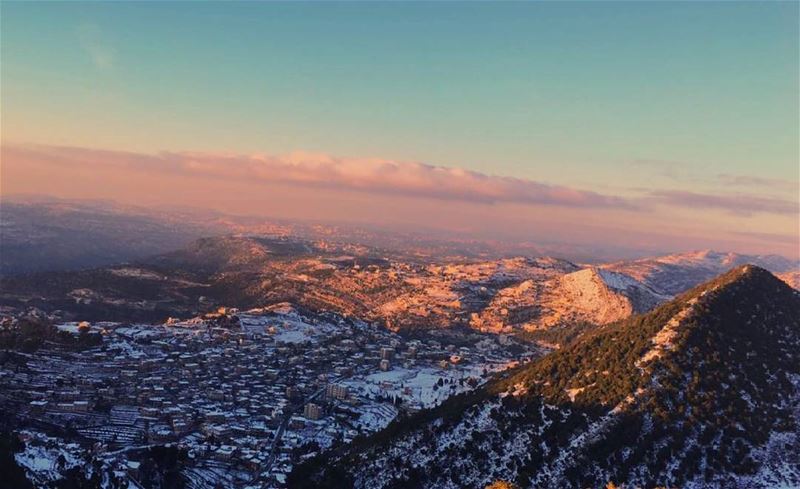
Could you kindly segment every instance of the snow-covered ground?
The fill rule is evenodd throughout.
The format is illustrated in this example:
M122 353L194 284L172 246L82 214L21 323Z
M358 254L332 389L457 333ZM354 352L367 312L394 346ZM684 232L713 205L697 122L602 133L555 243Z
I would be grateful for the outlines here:
M481 382L482 372L486 365L469 365L444 369L435 367L407 368L396 368L392 370L378 372L362 377L358 377L342 382L350 387L350 390L366 397L400 398L409 405L419 408L429 408L439 404L452 395L473 389L468 382L472 378L473 384Z
M270 314L266 314L261 310L252 310L238 315L242 331L253 334L271 334L276 342L293 343L318 342L321 338L326 337L338 331L338 325L326 322L310 323L290 307L272 309Z
M50 482L61 479L61 472L76 466L85 462L81 456L82 450L78 443L64 443L60 440L32 431L24 431L20 433L25 439L25 449L21 452L14 455L17 463L28 471L29 477L38 488Z

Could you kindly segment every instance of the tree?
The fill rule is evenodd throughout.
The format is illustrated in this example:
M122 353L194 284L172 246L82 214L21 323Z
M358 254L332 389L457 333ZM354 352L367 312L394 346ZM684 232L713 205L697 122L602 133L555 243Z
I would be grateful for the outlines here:
M24 446L12 432L0 432L0 474L2 474L3 484L7 484L7 487L22 488L32 488L33 486L27 478L24 470L16 462L14 458L14 454L23 450Z

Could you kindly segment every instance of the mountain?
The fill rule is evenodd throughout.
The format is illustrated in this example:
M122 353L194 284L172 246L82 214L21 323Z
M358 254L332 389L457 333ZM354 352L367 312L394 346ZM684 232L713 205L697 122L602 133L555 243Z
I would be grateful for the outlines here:
M561 274L544 281L528 280L499 290L487 307L472 320L472 325L478 329L499 332L510 332L516 330L537 331L563 327L578 323L606 324L629 316L634 313L644 312L669 299L628 276L607 270L591 267Z
M553 313L543 322L545 326L556 322L569 323L582 320L598 324L607 324L627 317L632 314L646 312L669 298L656 292L649 287L624 274L596 268L586 268L560 277L548 290L545 302ZM564 317L564 310L570 315Z
M566 347L492 381L477 391L450 399L442 405L397 422L373 436L304 463L293 472L290 487L434 487L438 488L483 487L495 480L514 481L522 487L604 487L609 481L629 487L746 488L795 487L800 484L800 294L762 268L750 265L738 267L650 311L598 329Z
M602 265L603 269L614 271L625 274L648 286L658 293L669 295L679 294L734 267L746 264L754 264L777 274L791 272L800 273L800 262L775 255L745 255L734 253L725 253L707 250L626 261L623 261Z
M781 273L776 274L776 276L785 282L796 290L800 290L800 271L796 270L794 271L789 271Z
M592 267L550 257L520 257L488 260L450 259L408 260L385 250L347 242L304 239L292 236L226 235L198 239L180 249L115 265L97 268L2 277L0 284L0 305L18 310L36 307L48 312L61 311L65 320L105 320L162 321L171 316L185 317L207 312L220 306L251 308L289 301L314 311L330 311L381 324L395 331L448 332L466 329L495 333L523 335L546 346L557 347L595 327L647 311L672 297L672 292L695 283L741 259L740 255L707 253L657 258ZM772 268L790 269L792 263L776 257L769 258Z
M211 274L244 270L257 271L275 260L307 256L323 252L308 241L288 238L247 236L222 236L198 239L186 247L176 251L153 257L148 263L158 266L165 266L171 268L192 269Z
M162 321L171 316L191 316L214 309L219 306L252 307L293 299L292 281L285 276L286 266L300 267L312 249L306 241L277 238L255 238L231 236L200 239L179 250L124 264L72 271L61 271L3 277L0 283L0 305L15 309L38 308L48 312L61 311L64 319ZM268 288L276 292L271 295L263 291ZM279 290L271 284L283 283Z
M466 328L498 333L559 329L577 322L604 324L646 310L666 299L629 277L602 269L582 269L570 262L549 257L418 263L399 260L381 250L331 242L304 240L292 237L222 236L200 239L183 248L128 264L87 270L45 273L3 279L0 304L21 309L32 306L48 311L60 310L77 316L72 319L158 321L170 316L194 315L219 306L249 308L289 301L316 311L332 311L383 324L394 330L448 330Z
M33 203L4 200L0 204L0 276L46 271L69 270L101 266L138 259L183 247L201 236L219 232L220 228L207 224L194 223L172 216L104 202L84 202L54 201Z
M410 267L400 264L397 271L406 286L402 292L381 305L378 311L380 318L396 329L462 326L489 332L513 332L527 322L536 317L541 289L554 279L579 268L569 261L546 257L537 258L517 257L515 258L474 262L464 261L432 265L424 267Z

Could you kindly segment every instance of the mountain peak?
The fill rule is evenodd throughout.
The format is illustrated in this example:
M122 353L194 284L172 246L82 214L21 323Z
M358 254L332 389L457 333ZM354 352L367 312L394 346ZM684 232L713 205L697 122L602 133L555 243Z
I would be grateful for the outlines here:
M746 263L648 312L601 328L562 349L494 381L475 393L449 400L440 407L394 425L390 437L372 439L342 456L336 453L323 469L310 467L312 474L299 469L297 479L313 485L326 479L336 481L331 487L346 485L365 487L363 481L380 482L369 487L481 487L496 479L512 480L522 487L600 487L611 481L635 487L746 487L763 488L800 483L800 463L795 450L800 441L800 295L763 268Z
M769 271L759 266L747 263L734 268L712 280L698 286L688 292L684 295L694 296L699 294L704 295L722 289L743 287L752 293L756 293L762 289L769 289L770 292L782 291L789 294L798 293Z

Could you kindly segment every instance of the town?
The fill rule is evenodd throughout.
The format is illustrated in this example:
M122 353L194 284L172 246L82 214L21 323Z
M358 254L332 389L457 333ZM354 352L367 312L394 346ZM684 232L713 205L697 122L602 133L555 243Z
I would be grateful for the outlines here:
M471 335L478 340L457 345L432 336L410 338L371 324L330 313L302 313L287 303L242 312L226 308L188 320L171 319L159 325L102 322L62 323L55 325L64 334L100 337L98 344L78 351L49 343L32 353L5 351L0 374L0 400L6 413L13 413L15 432L26 447L15 459L37 486L48 485L70 471L98 479L103 487L146 487L143 482L173 471L191 488L230 488L282 487L294 464L323 451L384 428L395 418L438 405L452 395L476 388L495 373L541 355L537 348L505 335ZM173 456L158 455L159 464L173 459L173 467L153 467L152 454L157 449L170 450Z

